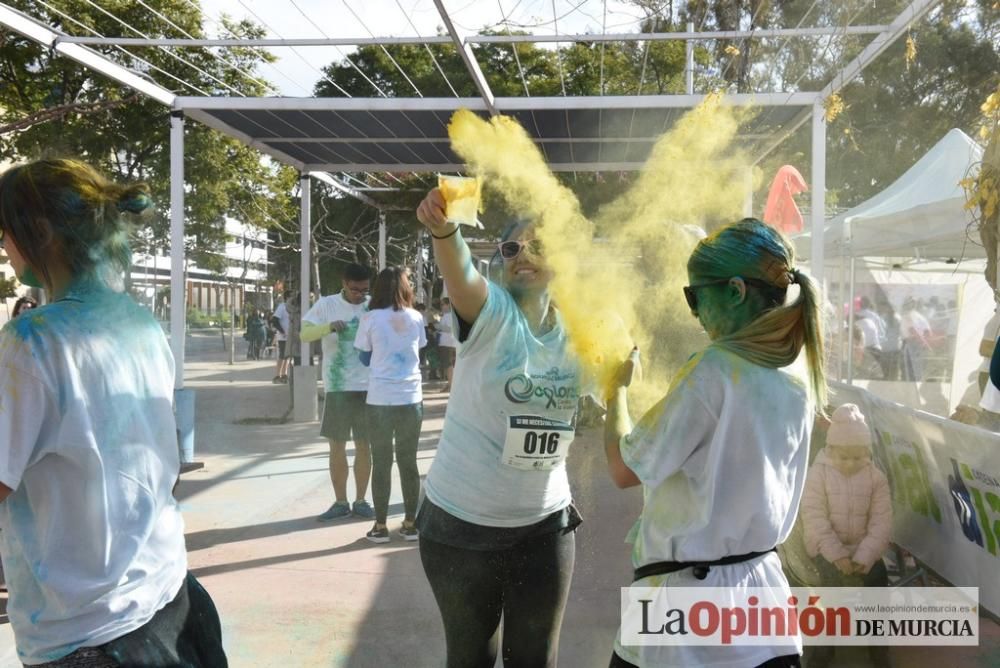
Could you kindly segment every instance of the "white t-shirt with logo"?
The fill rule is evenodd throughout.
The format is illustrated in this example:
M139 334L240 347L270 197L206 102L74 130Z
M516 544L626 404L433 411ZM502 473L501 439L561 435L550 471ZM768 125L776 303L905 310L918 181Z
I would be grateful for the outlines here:
M631 534L634 567L665 561L699 561L768 550L787 539L796 518L807 471L809 442L813 423L813 407L803 380L784 370L761 367L721 349L712 347L690 359L671 384L671 391L620 441L623 460L643 484L644 508ZM644 666L723 666L735 668L758 665L776 656L799 653L800 644L771 647L652 646L623 648L618 640L615 649L625 660ZM712 567L705 580L697 580L689 570L641 579L634 586L695 586L728 588L735 593L746 587L789 587L777 555L772 553L742 563Z
M354 343L355 349L372 353L369 372L367 404L378 406L412 405L422 402L421 376L419 350L427 344L422 315L414 309L406 308L397 311L390 308L371 310L362 317Z
M0 480L13 491L0 506L0 549L10 594L7 610L15 636L19 659L26 664L49 663L82 647L104 644L141 626L177 595L187 573L183 519L171 492L180 468L173 403L174 364L164 334L149 312L127 296L96 285L88 288L72 287L64 299L33 310L8 323L0 333Z
M570 350L562 320L540 337L534 337L525 318L510 294L501 287L489 282L487 299L466 340L459 343L451 393L437 453L424 485L428 500L461 520L485 526L502 527L528 526L567 506L572 499L564 462L551 470L524 470L501 463L510 416L533 416L572 424L580 395L581 374L578 362ZM454 331L459 329L452 313Z
M366 391L368 387L369 371L361 362L354 344L361 318L367 312L368 298L359 304L352 304L344 299L342 293L321 297L306 314L303 320L316 325L325 325L337 321L346 322L346 329L340 333L332 332L322 338L324 368L323 372L325 392L357 391Z

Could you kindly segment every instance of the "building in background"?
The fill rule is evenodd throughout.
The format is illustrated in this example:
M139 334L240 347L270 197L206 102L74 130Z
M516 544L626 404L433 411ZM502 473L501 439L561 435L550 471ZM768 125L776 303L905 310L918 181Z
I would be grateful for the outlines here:
M223 254L225 265L224 274L189 263L185 278L187 308L190 316L212 318L231 311L235 307L236 314L243 315L244 307L271 310L273 306L272 290L268 282L268 244L266 231L247 226L232 218L226 218L225 229L228 237ZM166 321L169 316L170 272L169 248L162 248L153 254L135 256L131 276L131 291L138 301L153 310L158 319Z

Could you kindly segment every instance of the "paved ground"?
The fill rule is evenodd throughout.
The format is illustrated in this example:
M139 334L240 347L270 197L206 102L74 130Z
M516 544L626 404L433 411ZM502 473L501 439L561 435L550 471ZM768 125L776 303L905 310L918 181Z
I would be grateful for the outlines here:
M381 668L443 666L443 632L431 592L423 576L416 546L398 539L378 547L364 540L368 522L317 523L314 518L332 502L325 443L318 435L318 424L271 424L289 409L289 388L270 384L274 363L239 360L232 367L217 335L190 337L186 370L187 386L197 390L197 457L206 468L184 475L178 490L186 522L190 566L217 601L222 616L227 650L234 668L316 667ZM575 668L606 667L618 620L619 587L629 579L630 567L624 536L642 504L638 490L615 490L605 475L602 450L594 434L584 434L574 445L569 464L574 493L586 523L579 529L577 565L561 642L560 665ZM894 650L895 666L1000 666L1000 636L995 625L984 623L988 649L913 648ZM422 474L430 467L447 397L427 386L425 419L419 454ZM17 666L9 625L0 617L0 668ZM856 650L840 653L834 666L869 666L864 653ZM396 483L389 528L398 528L402 507Z

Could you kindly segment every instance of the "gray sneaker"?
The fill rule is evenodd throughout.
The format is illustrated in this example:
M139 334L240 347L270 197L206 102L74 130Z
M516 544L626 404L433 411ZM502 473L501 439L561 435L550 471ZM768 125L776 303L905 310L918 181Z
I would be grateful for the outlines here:
M371 505L366 500L362 499L354 502L351 508L351 512L356 516L366 519L375 519L375 512Z
M343 502L336 502L326 511L317 517L317 521L329 521L346 517L351 516L351 506L345 501Z

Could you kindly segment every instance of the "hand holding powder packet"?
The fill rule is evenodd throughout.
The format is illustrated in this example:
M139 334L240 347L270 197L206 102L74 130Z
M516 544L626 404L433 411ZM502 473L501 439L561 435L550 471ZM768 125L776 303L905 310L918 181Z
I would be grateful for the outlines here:
M438 180L438 187L446 202L446 214L448 221L479 228L483 227L477 216L481 209L481 177L463 177L439 175Z

